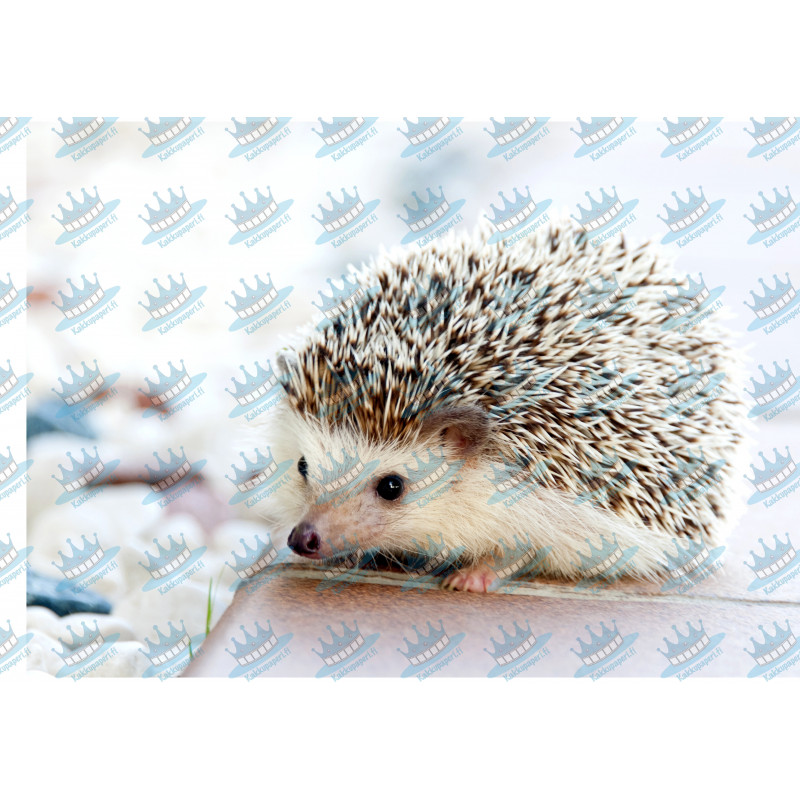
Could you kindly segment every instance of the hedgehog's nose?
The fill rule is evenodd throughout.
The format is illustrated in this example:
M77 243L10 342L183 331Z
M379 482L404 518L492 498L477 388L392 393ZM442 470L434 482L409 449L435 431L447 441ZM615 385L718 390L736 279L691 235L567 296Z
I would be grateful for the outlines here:
M321 546L321 539L318 533L314 529L312 525L306 522L302 522L292 530L288 540L288 545L296 554L304 556L310 556L318 552Z

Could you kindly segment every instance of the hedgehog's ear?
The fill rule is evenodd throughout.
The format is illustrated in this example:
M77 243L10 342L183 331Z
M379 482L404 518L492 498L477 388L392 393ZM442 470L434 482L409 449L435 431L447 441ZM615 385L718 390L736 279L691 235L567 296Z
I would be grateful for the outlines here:
M489 440L491 427L489 415L479 406L460 406L443 408L432 411L424 416L420 432L420 439L433 439L435 443L455 451L461 459L477 454L485 448Z

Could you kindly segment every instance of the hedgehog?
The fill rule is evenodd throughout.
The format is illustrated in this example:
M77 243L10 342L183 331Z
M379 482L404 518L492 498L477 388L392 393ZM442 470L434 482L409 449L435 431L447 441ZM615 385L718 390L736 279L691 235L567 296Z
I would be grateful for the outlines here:
M292 461L291 479L275 494L271 517L288 531L288 546L298 555L326 564L370 550L396 561L435 542L442 552L459 553L455 567L442 581L443 588L490 592L510 554L543 554L537 575L576 582L599 574L625 552L625 576L654 581L665 574L669 555L689 540L697 549L719 544L732 521L736 494L733 477L742 457L744 404L729 380L739 369L737 353L715 321L700 311L708 292L701 280L684 285L674 276L670 257L650 242L633 247L623 236L594 247L582 228L566 220L550 222L513 246L493 241L486 226L411 249L382 253L359 271L351 266L342 288L326 299L325 318L295 346L282 348L277 360L284 397L275 412L271 443L275 462ZM714 384L726 375L725 390Z

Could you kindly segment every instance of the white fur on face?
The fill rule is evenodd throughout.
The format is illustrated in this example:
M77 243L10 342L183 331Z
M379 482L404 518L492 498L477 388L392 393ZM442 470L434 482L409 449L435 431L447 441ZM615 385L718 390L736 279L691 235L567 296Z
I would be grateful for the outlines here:
M295 465L290 483L277 492L274 501L274 510L282 525L290 529L302 521L312 524L323 541L320 557L327 557L361 548L379 548L385 551L413 551L417 543L424 546L430 536L438 538L441 529L447 527L436 519L435 509L439 504L433 501L424 505L406 501L403 496L394 501L382 499L375 490L379 481L389 475L398 475L409 486L408 472L417 466L416 455L427 461L429 454L425 444L374 443L344 427L333 428L317 421L305 419L286 407L279 412L272 450L277 461L291 459L296 463L303 457L307 465L307 476L303 478ZM466 465L458 473L459 478L475 467ZM341 488L334 483L337 478L343 479ZM449 452L450 461L456 461L455 455Z
M324 543L318 558L349 554L358 548L416 552L432 538L452 551L459 550L465 563L496 560L523 541L533 550L550 549L541 571L547 576L581 579L579 552L588 552L587 538L598 546L601 535L616 539L621 549L636 548L629 573L647 578L663 573L665 553L675 547L668 533L641 525L585 503L580 504L563 492L538 486L512 505L488 502L498 489L492 481L492 459L468 459L457 473L457 479L443 493L411 502L383 500L374 491L379 479L394 473L407 480L408 469L417 466L415 453L426 454L430 442L376 444L343 427L331 428L303 418L286 405L277 413L275 430L270 440L276 461L294 460L290 481L266 502L286 533L303 520L312 524ZM338 491L324 485L325 470L332 471L331 454L339 463L344 460L343 451L356 459L362 480L356 492ZM303 456L308 464L308 478L301 476L295 464ZM445 454L446 459L458 460L453 452Z

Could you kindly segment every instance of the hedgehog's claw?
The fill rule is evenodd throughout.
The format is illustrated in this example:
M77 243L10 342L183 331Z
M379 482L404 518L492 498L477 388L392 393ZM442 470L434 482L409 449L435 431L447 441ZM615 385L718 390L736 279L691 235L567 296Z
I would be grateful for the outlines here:
M452 573L445 577L442 583L442 588L447 589L481 593L486 593L490 591L493 584L497 578L497 573L486 564L479 564L472 567L462 569Z

